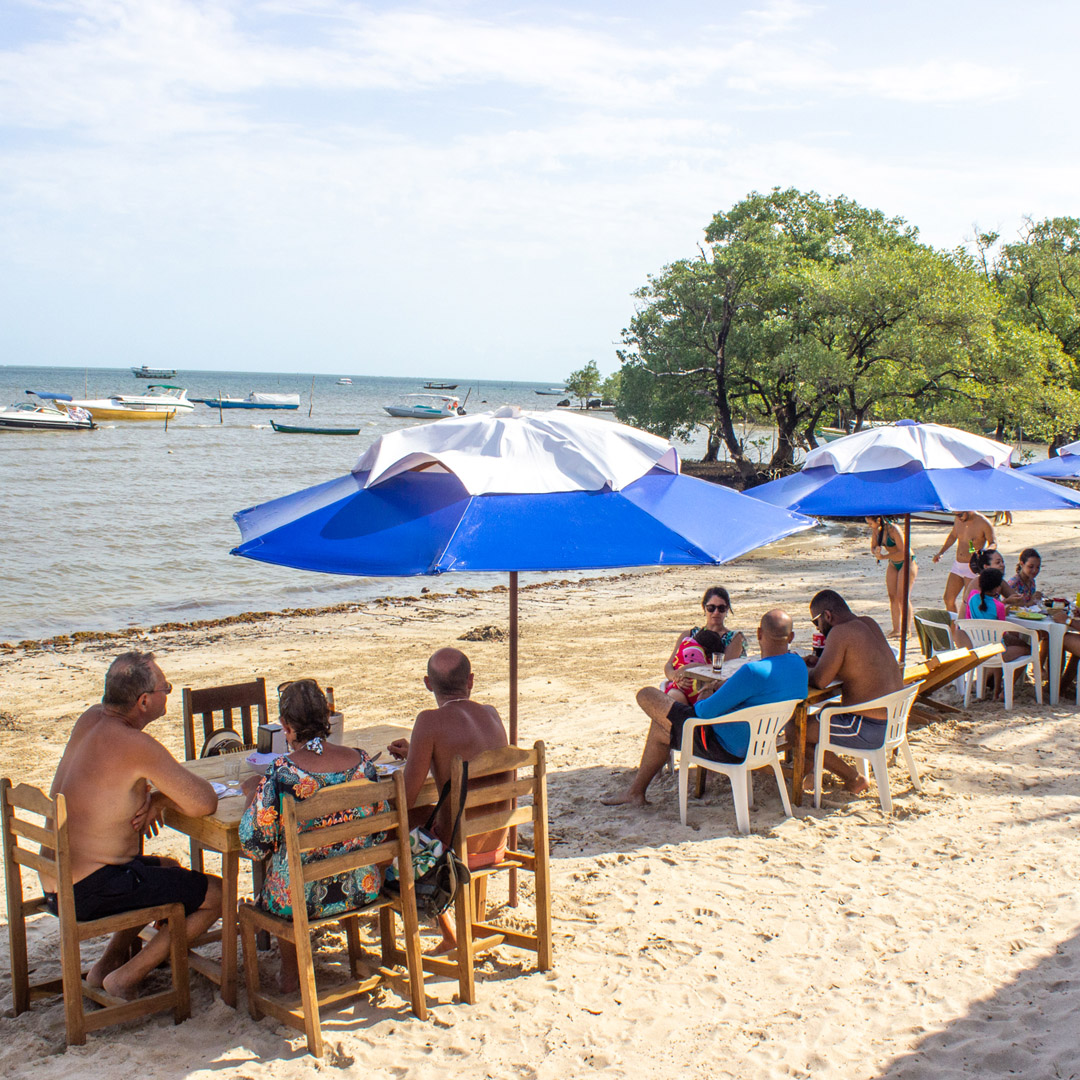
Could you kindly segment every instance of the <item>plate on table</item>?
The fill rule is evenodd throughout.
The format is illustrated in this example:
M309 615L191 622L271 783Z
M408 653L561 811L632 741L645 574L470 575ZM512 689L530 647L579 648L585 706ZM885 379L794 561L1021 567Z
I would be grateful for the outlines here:
M1024 610L1020 611L1016 612L1016 617L1022 619L1032 621L1040 621L1045 620L1046 614L1038 611Z

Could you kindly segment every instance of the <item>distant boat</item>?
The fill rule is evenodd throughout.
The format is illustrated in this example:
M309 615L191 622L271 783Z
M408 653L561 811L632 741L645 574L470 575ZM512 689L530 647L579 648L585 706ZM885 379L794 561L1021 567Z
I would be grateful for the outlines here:
M337 385L352 385L353 381L350 377L342 377L337 380Z
M428 382L423 384L425 389L434 390L456 390L458 385L459 384L448 384L442 383Z
M391 416L424 419L437 419L464 414L457 397L432 394L408 394L400 405L384 406L384 410Z
M290 394L280 394L252 392L245 398L234 398L230 397L197 399L191 399L203 403L211 408L230 409L268 409L295 410L299 408L300 400L298 393Z
M542 396L564 396L567 392L566 388L550 388L546 390L535 390L535 394Z
M152 369L144 365L138 368L134 367L131 368L132 373L138 378L151 379L171 379L176 377L176 370L170 369Z
M88 399L74 399L69 395L41 392L37 395L44 399L60 402L66 408L79 408L92 415L95 421L164 421L173 417L179 412L192 412L194 407L183 396L187 392L180 388L155 388L176 393L149 393L145 395L114 395L108 398Z
M359 434L361 428L337 427L324 427L293 425L276 422L271 420L271 425L275 431L285 433L325 435L347 435L354 436Z
M92 416L83 409L66 403L59 407L51 399L18 402L6 408L0 408L0 430L93 430L95 426ZM27 390L26 394L37 397L34 392Z
M826 442L830 442L847 435L848 433L844 428L825 427L816 429L814 433L816 438Z

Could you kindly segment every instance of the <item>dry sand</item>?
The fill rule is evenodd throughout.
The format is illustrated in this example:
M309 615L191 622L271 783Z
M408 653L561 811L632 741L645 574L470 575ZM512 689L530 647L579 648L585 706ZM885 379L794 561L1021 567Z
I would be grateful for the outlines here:
M703 803L691 802L689 828L680 826L673 780L660 778L645 810L601 808L596 796L624 781L640 750L644 718L632 701L637 686L655 682L676 634L694 623L701 590L719 580L733 591L735 627L751 632L763 609L782 603L797 617L802 645L809 643L806 603L817 587L836 586L861 610L887 621L882 571L866 553L865 530L837 529L796 538L725 568L663 571L527 590L522 597L521 741L545 740L549 754L556 962L552 973L535 973L529 956L505 948L479 972L478 1005L453 1005L451 982L433 984L440 1003L421 1024L391 992L323 1022L330 1051L321 1065L305 1055L300 1035L225 1006L193 975L193 1017L176 1028L168 1015L91 1035L87 1046L66 1052L60 1003L41 1003L20 1018L11 1018L6 939L0 979L0 1073L8 1077L127 1077L304 1078L336 1068L367 1077L572 1077L598 1072L617 1077L1067 1077L1080 1075L1080 903L1077 899L1080 737L1073 705L1037 707L1028 687L1011 714L987 702L911 738L927 790L911 793L902 770L893 770L894 818L883 819L876 799L828 791L823 809L801 808L785 822L771 779L759 773L751 836L738 836L727 782L712 775ZM419 679L429 651L479 627L506 626L506 593L491 592L332 614L144 635L174 686L224 683L263 673L271 684L307 673L333 685L348 722L403 722L429 703ZM0 654L0 738L4 774L47 786L75 718L99 694L106 665L123 643L90 643ZM1041 547L1046 591L1074 594L1077 515L1019 515L1000 541L1009 560L1027 543ZM508 688L505 644L482 640L464 646L475 662L478 697L504 707ZM929 562L946 528L920 525L914 535L921 566L915 602L937 604L948 567ZM178 691L152 732L181 754ZM30 954L41 963L53 954L56 924L40 918L33 925ZM165 832L150 849L183 856L184 839ZM337 942L322 942L325 961Z

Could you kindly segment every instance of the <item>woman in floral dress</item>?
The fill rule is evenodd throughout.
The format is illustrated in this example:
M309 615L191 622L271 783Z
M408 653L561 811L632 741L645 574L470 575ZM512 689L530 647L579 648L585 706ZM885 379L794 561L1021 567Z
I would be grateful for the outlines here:
M287 918L292 915L286 847L281 830L281 796L287 794L301 801L326 787L360 779L377 780L375 769L364 751L328 742L330 709L326 697L314 679L302 679L283 685L279 695L280 722L291 753L276 758L263 778L252 778L244 785L249 800L240 825L240 843L246 854L265 862L265 878L259 902L267 910ZM382 884L379 867L373 866L307 884L305 888L308 916L314 919L336 915L363 907L377 898ZM341 854L381 842L382 833L343 842L304 853L301 860L307 862ZM278 939L281 957L280 988L289 993L298 986L297 956L291 943ZM338 815L301 822L301 832L325 824L355 820L382 809L378 807L361 807Z

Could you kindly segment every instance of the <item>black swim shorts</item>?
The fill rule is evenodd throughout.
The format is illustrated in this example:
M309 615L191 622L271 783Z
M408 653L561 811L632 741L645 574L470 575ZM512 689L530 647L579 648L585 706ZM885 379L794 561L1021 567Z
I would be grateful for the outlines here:
M722 746L716 737L711 723L694 729L694 755L720 763L737 764L746 759L734 756ZM683 728L688 719L697 718L694 708L679 702L673 702L667 713L667 718L671 725L671 729L669 746L673 752L681 749Z
M105 865L73 885L76 916L79 921L87 921L136 909L178 902L183 904L186 916L202 907L208 885L207 874L166 863L156 856L138 856L124 865ZM56 893L45 893L46 907L55 916L58 912Z

